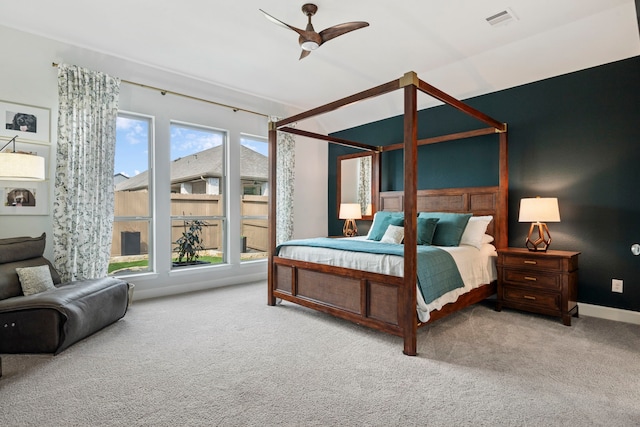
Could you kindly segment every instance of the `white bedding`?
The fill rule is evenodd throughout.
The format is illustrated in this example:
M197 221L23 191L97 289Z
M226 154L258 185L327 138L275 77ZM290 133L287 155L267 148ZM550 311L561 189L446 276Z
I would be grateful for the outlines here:
M446 304L456 301L459 296L473 289L497 279L497 271L495 265L497 254L494 246L490 244L484 244L481 249L471 246L463 245L456 247L439 247L451 254L459 270L464 283L464 287L449 292L429 304L425 303L419 290L418 293L417 310L419 318L422 322L429 321L429 312L439 309ZM402 277L404 273L404 265L403 258L395 255L383 255L304 246L282 246L279 253L279 257L367 271ZM366 239L364 235L350 239Z

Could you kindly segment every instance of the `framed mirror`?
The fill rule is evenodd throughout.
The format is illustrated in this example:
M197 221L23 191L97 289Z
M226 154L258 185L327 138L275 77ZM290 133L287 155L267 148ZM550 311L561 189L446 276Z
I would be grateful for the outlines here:
M358 203L361 207L362 219L368 220L372 220L373 216L377 209L379 190L379 154L374 152L362 152L353 154L338 156L337 161L337 215L339 215L340 205L343 203Z

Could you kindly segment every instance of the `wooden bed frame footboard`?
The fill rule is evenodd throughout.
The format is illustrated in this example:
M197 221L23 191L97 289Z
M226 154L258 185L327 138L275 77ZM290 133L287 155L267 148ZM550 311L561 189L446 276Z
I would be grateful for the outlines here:
M401 294L404 282L402 277L381 274L278 257L274 257L273 296L292 302L379 330L399 336L403 335L400 319L403 314L402 298Z
M401 277L277 257L273 257L273 296L335 316L377 330L413 340L416 340L415 329L468 306L479 302L495 294L496 290L496 282L480 286L459 297L456 302L447 304L439 310L431 312L429 322L419 322L414 304L410 313L406 313L403 301L403 287L407 285ZM417 328L402 328L404 316L414 316Z

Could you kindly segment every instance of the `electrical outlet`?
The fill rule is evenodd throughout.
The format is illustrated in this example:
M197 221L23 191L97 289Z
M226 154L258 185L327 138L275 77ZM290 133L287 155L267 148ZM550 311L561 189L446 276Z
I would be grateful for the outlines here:
M623 280L617 279L612 279L612 292L623 293Z

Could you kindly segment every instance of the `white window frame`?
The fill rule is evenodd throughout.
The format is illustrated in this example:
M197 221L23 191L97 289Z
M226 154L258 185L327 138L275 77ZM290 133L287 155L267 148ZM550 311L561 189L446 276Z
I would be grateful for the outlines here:
M173 227L174 221L204 220L202 221L221 221L221 231L222 235L221 242L222 262L217 264L171 267L170 271L175 272L186 271L203 268L215 268L229 263L228 245L227 245L229 229L227 215L228 217L227 208L229 201L229 194L227 174L228 157L229 131L220 128L176 120L170 120L169 125L169 140L170 152L172 147L171 134L173 125L181 127L221 134L222 136L222 154L223 158L221 164L222 169L220 180L218 184L222 198L221 215L210 216L190 215L169 215L169 227ZM169 251L169 256L173 258L173 249L176 245L171 241ZM172 182L168 187L172 188Z
M150 115L127 111L123 110L119 110L117 116L139 120L148 122L147 160L148 168L148 185L147 189L148 193L148 212L147 216L114 216L114 224L117 222L146 222L148 229L148 239L147 243L148 249L147 253L148 261L148 266L146 270L138 272L130 272L126 274L118 275L118 277L123 277L154 273L157 271L156 264L156 247L155 243L156 229L155 192L155 176L154 172L155 156L155 117Z

